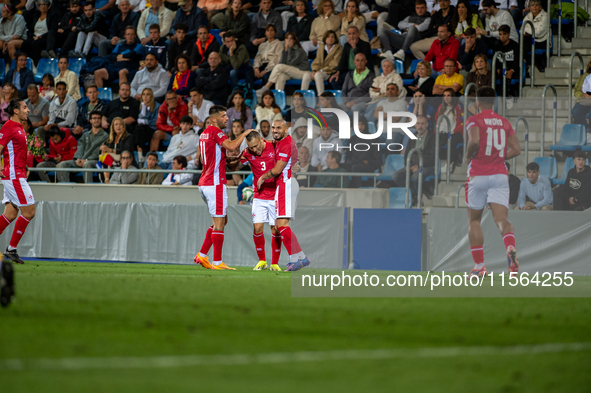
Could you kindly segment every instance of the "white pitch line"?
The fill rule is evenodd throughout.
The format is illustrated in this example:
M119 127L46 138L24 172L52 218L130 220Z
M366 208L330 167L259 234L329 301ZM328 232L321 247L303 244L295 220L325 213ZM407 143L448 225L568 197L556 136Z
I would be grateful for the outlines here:
M445 358L467 356L522 355L569 352L591 351L591 343L553 343L549 344L506 346L495 346L408 348L368 350L285 352L254 354L216 355L165 356L145 357L106 357L84 358L28 359L14 359L0 360L0 370L26 371L31 370L57 370L132 369L167 368L221 365L221 366L310 362L349 360L368 360L414 358Z

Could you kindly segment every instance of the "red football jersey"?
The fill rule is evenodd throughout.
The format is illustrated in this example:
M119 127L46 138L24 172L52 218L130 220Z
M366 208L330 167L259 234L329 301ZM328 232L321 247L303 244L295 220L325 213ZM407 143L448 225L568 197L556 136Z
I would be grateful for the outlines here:
M253 173L254 199L270 200L274 200L276 189L276 178L267 179L263 184L259 191L256 186L260 177L275 166L275 149L273 143L269 141L265 141L265 147L261 155L259 156L253 154L247 149L244 150L241 161L244 165L248 161Z
M26 178L27 167L26 163L27 159L28 146L27 135L20 123L9 120L0 128L0 145L4 146L2 153L3 153L4 167L2 173L2 177L6 180L11 179Z
M480 139L479 148L476 156L469 161L467 172L468 177L475 176L484 176L508 173L505 164L505 160L507 149L507 141L510 136L515 134L512 126L509 121L491 110L486 110L470 117L467 122L467 130L473 127L479 127Z
M226 149L222 147L222 143L228 138L222 130L214 126L209 126L204 130L199 139L199 146L203 170L198 185L201 186L211 186L227 183L226 176Z
M277 176L277 181L280 182L287 183L292 176L291 168L298 160L298 153L296 145L293 139L288 135L283 139L275 143L275 155L276 161L283 161L288 162L283 171L281 175Z

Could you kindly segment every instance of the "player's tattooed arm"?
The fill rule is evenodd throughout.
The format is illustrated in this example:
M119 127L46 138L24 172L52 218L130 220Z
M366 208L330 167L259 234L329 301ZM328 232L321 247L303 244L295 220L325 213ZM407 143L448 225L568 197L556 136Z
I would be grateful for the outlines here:
M287 164L287 162L285 161L277 161L276 165L270 170L264 174L260 177L257 183L257 188L261 188L264 181L280 175Z

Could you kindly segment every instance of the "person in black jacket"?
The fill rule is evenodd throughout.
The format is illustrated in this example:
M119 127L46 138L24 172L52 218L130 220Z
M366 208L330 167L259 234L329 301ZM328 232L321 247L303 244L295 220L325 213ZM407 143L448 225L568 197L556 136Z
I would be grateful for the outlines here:
M417 76L409 86L405 87L412 92L420 91L427 97L431 97L433 96L432 92L435 80L432 76L432 69L430 63L423 60L417 64L416 72Z
M61 52L66 54L75 47L77 35L71 33L76 30L76 28L83 14L80 0L70 0L70 11L66 13L58 24L56 30L49 30L47 40L47 46L45 50L41 51L41 57L46 58L58 58L57 54L54 50L61 48Z
M35 84L34 75L32 71L27 66L27 55L22 52L18 52L15 57L16 62L16 67L8 71L4 79L4 83L9 82L13 83L16 87L18 92L19 98L23 99L27 98L27 89L30 84Z
M220 49L220 44L213 35L209 33L209 31L206 26L201 26L198 30L197 39L193 47L191 56L192 70L194 71L199 68L207 66L207 60L210 53L215 52L219 53Z
M168 60L166 70L172 74L176 73L175 62L176 58L182 54L184 55L191 56L193 49L194 44L190 40L187 36L188 27L185 23L180 23L174 26L175 30L174 36L175 40L171 41L171 42L168 48Z
M470 27L466 29L465 34L465 43L460 46L458 53L458 61L461 66L460 70L465 71L464 77L466 78L468 73L471 71L473 64L475 56L479 54L487 55L488 49L484 41L478 38L477 37L475 29Z
M507 25L501 25L498 30L500 39L495 42L494 53L499 52L504 53L506 62L506 70L507 86L506 97L517 97L519 93L516 88L510 84L511 79L518 79L521 77L519 59L519 44L510 39L510 27ZM502 69L503 67L500 61L497 61L496 66L496 70L492 71L497 73L497 80L501 82L496 87L497 95L502 96L503 92Z
M27 21L27 27L28 31L27 40L23 41L20 47L20 51L27 53L32 58L34 62L38 62L40 57L40 51L47 46L47 42L49 31L57 29L58 21L57 17L52 19L50 11L51 4L49 0L41 0L37 2L38 8ZM41 33L43 34L36 35L36 33Z
M161 37L160 25L156 24L149 25L149 41L143 44L145 48L145 55L151 53L155 55L157 60L161 65L163 69L166 67L167 57L168 45L165 38ZM143 61L141 64L143 65Z
M131 96L131 89L129 83L121 83L119 87L119 92L120 96L119 99L114 100L104 107L103 112L102 125L103 129L108 129L115 117L120 117L124 120L127 130L133 134L140 111L140 103Z
M299 41L302 42L309 40L309 38L312 22L313 24L314 17L308 13L308 3L303 0L297 0L294 4L293 8L295 15L291 16L288 21L286 32L294 32L298 38Z
M203 89L205 99L212 101L215 105L225 105L228 95L228 86L229 74L226 67L220 64L221 60L219 53L213 52L208 57L207 68L200 69L196 82L196 86L201 89Z
M79 107L76 124L72 131L73 135L76 139L79 139L83 132L91 129L90 116L94 111L102 112L106 104L106 102L98 98L98 89L96 85L91 85L86 88L86 96L88 99Z
M356 53L363 53L368 61L367 66L371 71L373 68L373 63L371 53L371 47L369 43L359 39L360 37L359 29L355 26L349 26L347 33L347 42L343 48L342 56L337 67L337 72L330 77L329 82L334 90L341 90L348 72L354 70L355 68L349 68L349 64L352 64L351 58L353 59Z
M120 40L124 40L125 31L127 26L137 27L139 21L140 15L132 11L131 10L131 6L129 0L120 0L118 6L118 7L121 12L114 17L111 24L109 39L105 39L99 43L99 56L106 56L113 50Z
M96 12L94 2L90 1L84 4L83 10L84 14L81 19L76 29L77 34L76 47L74 51L70 51L68 55L72 58L77 58L86 57L89 53L93 46L98 47L100 42L106 39L106 35L108 34L103 14Z
M456 7L449 5L451 4L450 0L439 0L440 10L436 12L432 15L428 29L420 34L421 36L421 40L414 42L409 48L413 54L417 59L424 59L425 55L429 50L434 41L437 39L437 30L440 25L446 25L451 26L451 31L455 31L456 27L452 23L454 17L457 13Z
M560 186L555 189L553 198L554 202L553 210L558 210L582 211L591 208L591 168L586 163L586 155L582 150L577 150L574 155L573 159L575 166L568 172L565 184Z
M355 150L356 144L369 144L367 140L360 138L357 134L353 133L353 135L349 141L349 145L353 147L350 152L347 152L345 159L345 163L351 172L373 172L381 167L382 163L382 153L378 150L379 146L371 145L369 149L366 150L362 148ZM369 134L369 126L366 117L360 114L358 121L358 130L363 134ZM353 188L357 188L361 186L361 177L353 177L349 187ZM353 130L354 124L351 125Z

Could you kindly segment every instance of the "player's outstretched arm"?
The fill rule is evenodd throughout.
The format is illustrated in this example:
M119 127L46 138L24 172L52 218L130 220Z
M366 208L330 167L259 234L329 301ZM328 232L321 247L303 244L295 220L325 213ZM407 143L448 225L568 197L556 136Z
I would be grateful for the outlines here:
M230 139L225 140L222 144L222 147L226 148L227 150L234 151L238 149L244 140L245 137L251 132L259 132L254 129L250 129L242 133L238 138L233 141L228 140Z
M475 157L479 149L480 132L479 127L474 126L467 130L469 140L466 151L466 163L469 163L471 159Z
M507 143L507 154L506 159L510 159L520 155L521 151L520 143L516 134L513 134L508 138Z
M270 170L264 174L260 177L257 183L257 187L259 190L262 186L263 182L267 180L277 176L282 173L283 169L286 167L287 163L286 161L277 161L276 165Z

